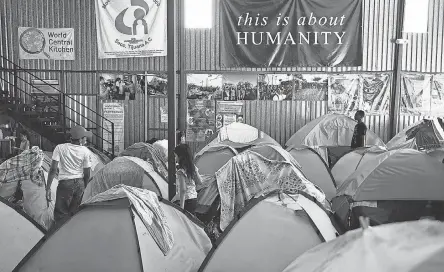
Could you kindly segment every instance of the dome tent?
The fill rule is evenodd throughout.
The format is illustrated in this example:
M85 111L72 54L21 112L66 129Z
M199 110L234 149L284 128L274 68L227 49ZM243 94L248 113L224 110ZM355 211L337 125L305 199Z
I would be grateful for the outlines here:
M370 148L361 148L351 151L340 158L336 163L331 170L331 172L338 187L340 187L345 180L354 172L361 166L365 164L367 161L372 159L382 153L388 150L382 147L375 146Z
M259 197L251 200L237 220L232 221L210 252L199 270L201 272L224 271L256 271L260 272L281 271L295 258L307 250L325 241L330 241L337 236L336 231L331 222L328 214L316 200L302 192L291 194L273 192L268 195Z
M350 146L353 134L354 128L357 122L348 116L339 114L326 114L308 123L294 134L286 143L286 147L292 147L296 148L305 146L318 148L316 150L330 167L344 154L351 150ZM372 131L367 130L366 141L367 146L385 146L384 142Z
M232 124L222 127L216 137L207 145L200 151L198 152L196 156L199 156L203 153L208 149L215 145L222 144L227 145L233 148L237 149L238 153L242 151L246 148L262 144L267 144L281 146L275 140L263 132L253 127L246 124L240 123L232 123Z
M429 119L423 119L417 122L411 126L405 129L399 133L387 143L388 150L392 150L404 148L409 148L419 150L434 150L432 149L443 147L444 141L444 133L442 125L439 118L433 118Z
M444 264L444 223L428 220L399 223L351 231L329 242L319 245L300 256L285 269L279 271L288 272L313 272L318 271L341 272L353 272L357 271L366 272L389 272L396 271L411 272L442 271Z
M306 178L321 189L325 193L328 200L331 200L336 194L336 188L337 186L329 167L319 154L313 149L309 147L303 147L297 148L291 147L286 150L291 154L291 155L299 164L302 172Z
M47 230L44 229L27 214L15 208L6 200L0 197L0 272L8 272L13 270L14 268L39 241L45 234Z
M127 148L119 154L119 157L125 156L130 157L134 157L139 158L145 161L147 161L153 166L155 171L160 175L161 175L164 180L168 180L168 164L167 159L161 151L156 147L150 144L139 142L141 143L136 143Z
M164 180L154 171L152 166L147 162L135 157L117 157L98 172L91 180L85 189L82 202L86 201L93 196L106 191L111 188L117 185L122 184L138 188L146 189L156 193L160 197L168 199L168 183Z
M22 261L14 271L34 271L39 270L49 272L63 271L67 272L88 271L106 272L115 271L196 271L211 248L211 242L197 220L192 216L167 201L162 199L158 201L156 196L153 192L125 186L117 186L104 193L97 195L87 203L82 205L81 210L62 226L39 243ZM155 223L146 225L151 220ZM154 216L149 217L150 211Z
M230 213L222 212L212 209L211 212L216 213L209 216L211 218L219 213L221 214L220 221L220 225L222 230L232 219L235 214L243 209L245 203L257 194L262 194L266 191L271 191L275 189L284 189L293 190L296 188L317 197L319 201L328 206L324 194L309 181L305 177L299 169L294 164L287 160L271 160L251 150L247 150L234 157L221 168L216 173L215 177L210 184L207 184L205 189L200 191L199 194L206 193L210 189L214 191L214 198L198 198L199 205L209 207L213 205L217 196L221 201L221 211L231 211Z
M358 227L358 219L360 215L369 217L373 225L403 221L416 220L430 212L436 217L442 217L444 198L444 184L442 180L444 169L442 163L422 152L411 149L401 149L383 153L368 161L346 179L338 190L337 196L332 201L332 208L342 223L344 227L349 229ZM433 206L430 210L426 207L429 201L432 201Z

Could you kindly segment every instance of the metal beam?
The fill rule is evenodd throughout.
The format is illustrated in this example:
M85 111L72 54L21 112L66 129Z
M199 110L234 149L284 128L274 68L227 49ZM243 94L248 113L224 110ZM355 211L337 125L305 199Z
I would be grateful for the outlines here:
M396 135L399 121L400 108L401 92L401 75L403 52L403 43L396 43L396 39L402 39L403 34L402 33L403 29L405 0L398 0L397 16L398 15L396 29L395 49L394 56L393 77L391 89L390 118L390 125L389 138L391 139Z
M180 86L179 91L180 89L178 109L179 121L179 130L184 133L185 133L187 121L187 91L186 74L185 72L186 66L185 49L186 51L185 42L185 0L180 0L179 11L179 23L178 25L179 31L179 80Z
M168 185L169 199L171 200L175 194L175 185L176 181L175 170L175 158L174 151L176 144L176 124L177 120L176 115L176 73L177 69L176 52L175 43L176 45L176 18L177 0L167 0L167 51L168 85L168 149L169 153L168 160Z

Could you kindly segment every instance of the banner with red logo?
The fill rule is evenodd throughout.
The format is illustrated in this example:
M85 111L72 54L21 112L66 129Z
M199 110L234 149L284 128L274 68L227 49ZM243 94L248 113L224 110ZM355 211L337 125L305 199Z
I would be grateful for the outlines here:
M98 55L100 59L113 58L146 57L166 56L167 52L167 4L166 0L96 0L96 19L97 31Z

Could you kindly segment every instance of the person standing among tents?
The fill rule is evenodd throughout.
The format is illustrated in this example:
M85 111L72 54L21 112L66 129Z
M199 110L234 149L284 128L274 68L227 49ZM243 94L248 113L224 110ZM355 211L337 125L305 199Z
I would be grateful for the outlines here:
M85 146L86 138L91 137L92 133L88 131L82 126L75 126L70 130L71 138L71 143L66 143L57 145L53 153L51 167L48 176L46 188L46 197L49 202L51 201L51 185L55 177L58 169L59 171L58 178L59 180L56 193L56 200L54 212L54 218L56 225L63 222L71 216L75 214L81 202L83 193L90 177L90 169L92 164L91 159L91 151Z
M176 173L176 195L173 199L173 203L178 201L181 208L186 210L194 215L197 204L197 197L196 184L202 183L202 181L198 170L194 164L193 159L190 148L187 144L181 144L175 147L174 152L176 156L176 160L178 163L178 169Z
M351 148L353 149L361 147L365 147L366 143L366 136L367 128L363 121L365 115L364 111L360 110L358 110L355 114L355 115L354 119L359 123L355 126L351 143Z

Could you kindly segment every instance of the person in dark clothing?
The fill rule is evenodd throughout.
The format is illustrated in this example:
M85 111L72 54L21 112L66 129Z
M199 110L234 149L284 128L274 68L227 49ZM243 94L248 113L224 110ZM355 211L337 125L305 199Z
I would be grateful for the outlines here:
M365 115L364 111L360 110L358 110L355 114L355 115L354 119L359 123L355 126L354 130L351 144L351 148L356 149L354 148L365 147L366 145L366 136L367 128L363 121Z

